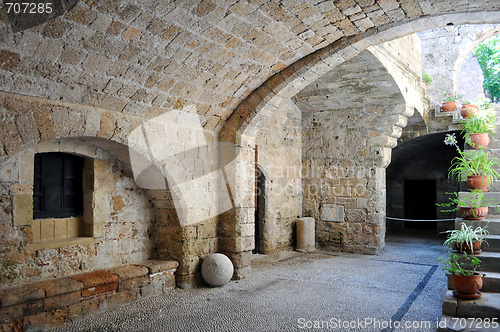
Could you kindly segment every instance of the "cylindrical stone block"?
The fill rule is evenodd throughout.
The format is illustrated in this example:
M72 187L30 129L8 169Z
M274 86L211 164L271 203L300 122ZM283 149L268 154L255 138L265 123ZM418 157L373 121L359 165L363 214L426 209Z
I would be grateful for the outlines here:
M310 217L297 218L297 246L296 250L303 252L310 252L316 250L315 245L315 218Z

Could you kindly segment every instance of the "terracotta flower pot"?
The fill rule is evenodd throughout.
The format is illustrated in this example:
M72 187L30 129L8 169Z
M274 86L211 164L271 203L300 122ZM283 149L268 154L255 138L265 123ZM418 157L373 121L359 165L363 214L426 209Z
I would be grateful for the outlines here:
M474 149L480 149L480 147L487 148L487 145L488 147L490 141L488 133L473 133L469 134L471 142L471 147Z
M479 254L481 250L481 241L474 241L472 250L471 249L469 243L464 243L454 242L454 250L455 250L460 253L475 254Z
M461 109L461 115L465 118L467 118L473 115L477 115L479 111L479 109L476 105L470 104L465 104L467 105L463 105Z
M451 282L455 290L453 293L455 297L466 299L476 299L481 296L481 292L479 292L483 285L482 277L477 271L474 275L470 276L455 275L451 275Z
M448 112L455 111L456 109L456 103L454 102L444 102L443 104L442 102L441 108L443 112Z
M487 192L491 182L489 177L485 175L471 175L467 177L467 183L470 189L478 189L484 192Z
M471 208L469 207L460 207L459 210L464 219L469 220L482 220L488 213L488 207Z

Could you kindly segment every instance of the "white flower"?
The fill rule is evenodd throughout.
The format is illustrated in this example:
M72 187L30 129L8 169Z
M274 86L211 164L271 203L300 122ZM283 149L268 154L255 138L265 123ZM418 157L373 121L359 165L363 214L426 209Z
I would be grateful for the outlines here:
M445 137L444 143L447 145L456 145L457 143L456 136L455 138L455 133L451 134L447 134Z

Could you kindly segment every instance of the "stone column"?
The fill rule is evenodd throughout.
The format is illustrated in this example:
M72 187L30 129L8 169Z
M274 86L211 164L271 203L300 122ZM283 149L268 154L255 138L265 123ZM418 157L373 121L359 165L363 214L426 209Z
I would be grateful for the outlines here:
M315 245L315 222L314 218L310 217L297 218L297 246L296 250L303 252L311 252L316 250Z

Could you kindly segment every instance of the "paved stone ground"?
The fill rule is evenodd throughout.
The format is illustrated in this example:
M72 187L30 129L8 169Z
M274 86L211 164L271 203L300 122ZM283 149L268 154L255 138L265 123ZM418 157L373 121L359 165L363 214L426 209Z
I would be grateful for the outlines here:
M263 257L254 259L252 275L245 279L231 282L223 287L186 290L177 289L167 294L140 301L109 312L94 315L67 325L54 331L300 331L304 330L359 331L436 331L436 323L441 314L442 298L446 289L446 279L444 273L437 265L436 258L443 255L442 239L432 236L422 237L408 236L387 237L387 249L379 256L372 256L324 251L306 254L286 253L276 257Z

